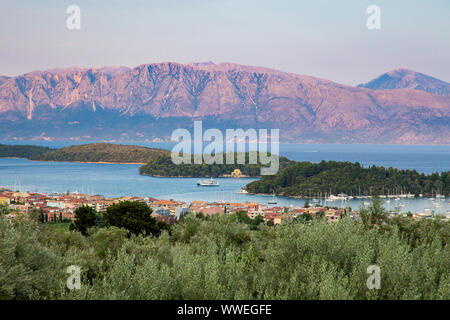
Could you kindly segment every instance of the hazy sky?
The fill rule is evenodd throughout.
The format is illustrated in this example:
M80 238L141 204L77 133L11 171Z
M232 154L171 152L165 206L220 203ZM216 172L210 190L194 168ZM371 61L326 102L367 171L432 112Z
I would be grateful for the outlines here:
M231 62L249 65L258 65L301 74L305 74L353 85L367 81L387 71L400 67L412 69L450 82L450 0L311 0L307 1L297 0L112 0L0 0L0 75L16 75L35 70L72 66L112 66L123 65L132 67L145 63L172 61L184 63L196 61ZM370 5L378 5L381 9L381 30L369 30L366 26L366 8ZM81 30L67 30L66 25L67 15L66 8L73 3L81 8Z

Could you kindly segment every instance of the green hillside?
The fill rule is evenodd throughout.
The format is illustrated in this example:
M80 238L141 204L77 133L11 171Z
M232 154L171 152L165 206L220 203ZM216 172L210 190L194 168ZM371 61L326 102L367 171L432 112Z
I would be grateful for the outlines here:
M297 162L280 170L276 176L266 176L247 185L246 190L252 193L270 193L274 192L288 196L316 196L320 193L345 193L351 195L363 194L368 195L376 195L406 193L429 195L433 193L450 194L450 172L435 173L427 175L413 170L403 170L373 166L365 168L358 163L327 161L323 161L319 163Z
M88 144L67 147L60 149L32 156L30 160L51 161L62 161L85 162L100 162L123 163L147 163L152 161L156 158L160 156L169 154L169 151L160 149L143 147L130 145L113 144L105 143L94 143Z
M248 151L245 155L245 164L237 164L237 159L238 153L234 153L234 159L233 164L225 164L225 152L222 154L224 158L223 162L224 164L211 164L209 165L204 162L201 164L193 164L193 155L191 155L191 164L174 164L171 159L170 155L166 155L156 158L139 169L141 174L146 175L165 177L219 177L225 175L230 175L234 169L240 169L243 175L254 177L260 176L260 170L263 165L258 162L257 164L249 164L249 155ZM279 161L280 169L294 162L284 157L280 157Z
M28 158L35 157L47 152L54 150L50 148L46 147L30 145L10 145L0 144L0 157L7 157Z

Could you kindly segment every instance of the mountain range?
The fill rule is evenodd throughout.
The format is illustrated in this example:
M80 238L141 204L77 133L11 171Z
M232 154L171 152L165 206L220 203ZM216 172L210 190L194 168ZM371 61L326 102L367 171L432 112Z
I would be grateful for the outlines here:
M365 84L353 87L322 79L264 68L227 63L215 64L211 62L185 64L167 62L141 65L134 68L120 67L90 68L66 68L32 72L15 77L0 77L0 140L28 140L47 139L51 140L140 141L168 141L175 128L192 128L194 120L203 120L203 128L217 128L223 130L227 128L279 128L281 142L312 143L388 143L411 144L450 144L450 84L426 75L406 69L398 69L387 73Z

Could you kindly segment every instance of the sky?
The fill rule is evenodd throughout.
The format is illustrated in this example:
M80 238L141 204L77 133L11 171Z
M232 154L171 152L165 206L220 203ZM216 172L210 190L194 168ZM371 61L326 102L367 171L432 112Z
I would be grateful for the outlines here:
M350 85L366 82L390 70L402 67L424 73L450 82L450 0L270 0L42 0L0 0L0 75L14 76L36 70L75 66L89 67L122 66L134 67L141 64L171 61L183 63L211 61L215 63L230 62L248 65L262 66L289 72L314 76ZM79 30L69 30L65 24L69 16L65 11L69 5L78 5L81 11L81 24ZM381 29L369 30L365 24L369 16L365 11L369 5L376 5L380 7Z

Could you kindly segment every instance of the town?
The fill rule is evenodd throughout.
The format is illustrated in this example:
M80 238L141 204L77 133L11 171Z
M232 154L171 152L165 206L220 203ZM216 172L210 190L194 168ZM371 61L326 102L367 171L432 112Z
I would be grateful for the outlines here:
M330 222L335 222L347 215L354 220L359 220L359 213L349 208L341 208L324 206L316 204L315 206L307 204L303 207L287 206L270 206L256 202L248 202L240 203L220 201L216 202L210 202L198 200L194 200L190 204L174 200L157 199L150 197L141 197L125 196L116 198L99 195L91 195L75 193L53 193L49 194L33 192L20 192L0 188L0 205L7 206L11 210L7 217L13 219L20 215L29 215L34 211L41 212L43 222L72 222L75 218L75 210L82 206L88 206L99 212L105 211L109 206L122 201L137 201L145 203L152 209L152 216L159 220L164 221L172 225L178 222L182 216L188 213L205 216L210 216L216 214L245 213L251 220L259 216L269 225L283 224L296 218L301 217L311 220L317 217L325 217ZM416 213L410 214L414 218L433 218L431 213Z

